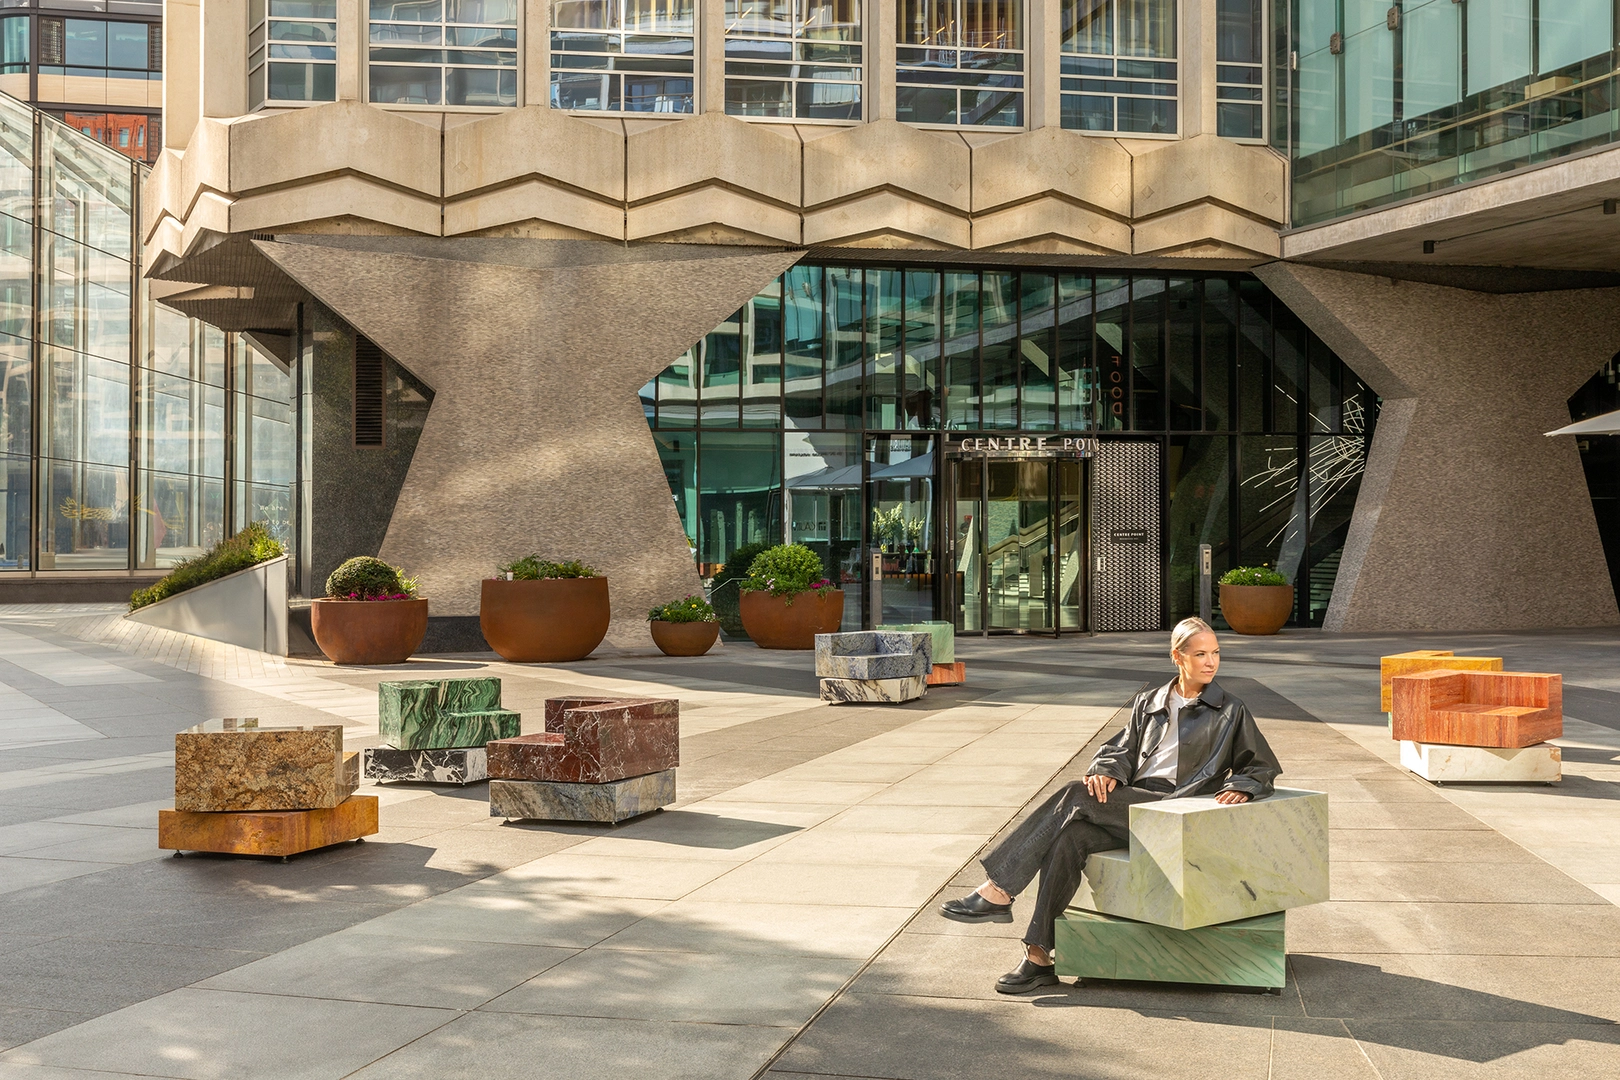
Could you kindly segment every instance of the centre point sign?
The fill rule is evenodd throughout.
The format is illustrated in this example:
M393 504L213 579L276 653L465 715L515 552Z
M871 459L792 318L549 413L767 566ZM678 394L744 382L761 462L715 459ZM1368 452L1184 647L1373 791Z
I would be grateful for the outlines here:
M1035 456L1040 455L1078 457L1093 457L1098 449L1098 440L1093 437L1041 435L984 436L966 437L947 443L947 453L982 456Z

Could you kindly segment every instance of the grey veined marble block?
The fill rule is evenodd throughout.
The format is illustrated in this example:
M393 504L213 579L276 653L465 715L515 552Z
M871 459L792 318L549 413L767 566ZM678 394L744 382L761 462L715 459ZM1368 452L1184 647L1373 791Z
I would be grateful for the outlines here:
M488 778L486 747L479 747L409 750L390 747L377 747L364 749L364 775L369 779L381 781L408 781L463 785L481 782Z
M922 697L926 692L926 675L920 674L903 678L866 680L827 678L820 679L820 698L827 701L838 702L902 703Z
M872 631L815 635L816 674L821 677L862 680L897 679L926 674L932 669L932 637L925 633Z
M490 812L492 817L561 821L592 821L614 823L657 809L676 801L676 770L670 769L641 776L603 783L577 783L494 779L490 781Z

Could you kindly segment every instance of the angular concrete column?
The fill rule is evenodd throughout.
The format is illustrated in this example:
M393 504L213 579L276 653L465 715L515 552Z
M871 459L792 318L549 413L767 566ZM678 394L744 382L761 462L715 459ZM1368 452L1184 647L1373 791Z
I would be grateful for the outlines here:
M1384 399L1325 625L1337 631L1438 630L1475 631L1616 624L1620 619L1575 441L1543 434L1570 421L1566 400L1620 348L1620 289L1518 294L1492 294L1275 262L1257 269L1256 274Z
M582 558L609 577L614 615L609 642L640 645L650 641L644 615L652 605L699 591L699 579L636 391L800 257L798 252L658 244L635 247L588 241L308 236L254 244L285 273L428 385L435 394L378 555L419 576L433 616L476 616L481 582L500 564L533 552L555 559Z

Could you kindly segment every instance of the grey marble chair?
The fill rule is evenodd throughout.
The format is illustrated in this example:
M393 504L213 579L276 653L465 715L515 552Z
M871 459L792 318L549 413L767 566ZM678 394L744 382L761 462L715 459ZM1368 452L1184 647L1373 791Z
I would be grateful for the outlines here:
M880 631L857 632L817 635L815 641L816 674L820 677L820 698L827 701L901 703L919 698L926 693L927 677L932 669L932 636L927 633Z

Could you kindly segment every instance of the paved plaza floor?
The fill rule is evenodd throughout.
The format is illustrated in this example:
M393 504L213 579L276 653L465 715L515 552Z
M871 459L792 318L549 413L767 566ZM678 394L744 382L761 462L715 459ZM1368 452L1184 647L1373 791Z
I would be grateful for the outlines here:
M1501 635L1329 635L1303 630L1261 640L1224 636L1221 684L1251 705L1284 765L1283 784L1330 794L1332 901L1288 914L1289 983L1281 996L1139 983L1063 985L1015 999L993 993L994 978L1017 962L1026 902L1013 925L948 923L933 909L981 881L975 857L1047 791L1076 777L1141 685L1170 678L1164 634L958 641L970 681L902 707L828 706L816 701L810 656L729 644L697 660L611 649L577 665L510 665L486 655L425 658L396 668L352 669L261 654L124 623L113 606L0 607L0 1080L359 1078L876 1078L934 1080L1063 1077L1173 1080L1620 1076L1620 630ZM386 678L496 674L527 732L540 729L542 700L564 694L657 694L682 701L680 802L617 828L509 823L489 817L484 787L366 786L382 803L379 835L283 862L198 856L177 860L156 849L156 810L172 804L174 731L215 716L345 724L349 748L377 744L375 684ZM1507 668L1565 675L1564 781L1556 787L1434 787L1401 771L1378 704L1377 657L1424 646L1505 657Z

